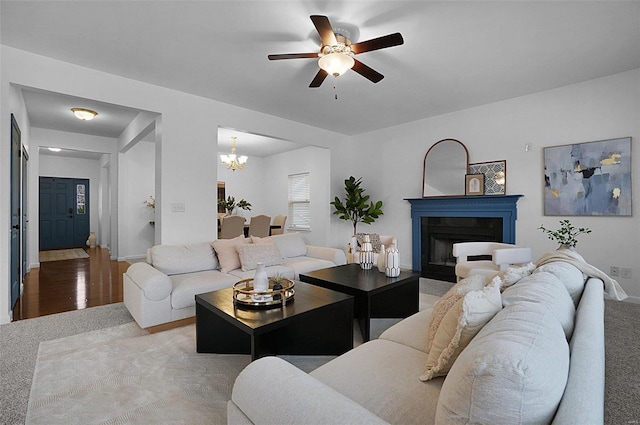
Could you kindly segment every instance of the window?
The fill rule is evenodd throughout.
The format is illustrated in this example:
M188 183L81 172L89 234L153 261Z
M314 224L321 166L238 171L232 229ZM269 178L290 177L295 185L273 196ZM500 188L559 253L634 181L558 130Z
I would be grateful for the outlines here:
M309 173L288 175L288 216L290 219L290 224L287 228L303 230L310 230L310 177Z

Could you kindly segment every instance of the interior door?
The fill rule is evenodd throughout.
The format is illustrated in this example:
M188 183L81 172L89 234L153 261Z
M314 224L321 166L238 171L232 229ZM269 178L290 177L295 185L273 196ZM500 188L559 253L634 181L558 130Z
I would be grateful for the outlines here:
M12 310L20 294L20 283L21 279L20 266L20 238L21 234L20 227L21 213L20 196L21 180L20 182L21 170L21 166L20 162L21 154L21 133L13 114L11 114L11 183L10 181L11 189L11 249L10 258L11 269L10 273L11 285L11 308Z
M27 259L28 223L28 214L27 216L28 208L28 169L27 164L29 157L26 149L22 145L22 173L21 177L22 181L22 198L21 205L22 209L21 226L21 244L22 248L21 263L22 266L21 271L21 281L23 281L28 269Z

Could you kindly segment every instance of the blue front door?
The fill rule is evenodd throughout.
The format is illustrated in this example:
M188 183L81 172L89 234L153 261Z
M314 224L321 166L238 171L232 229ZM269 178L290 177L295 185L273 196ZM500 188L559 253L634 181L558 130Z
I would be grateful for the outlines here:
M84 246L89 234L89 179L80 179L49 177L40 177L39 201L40 213L40 250L79 247Z

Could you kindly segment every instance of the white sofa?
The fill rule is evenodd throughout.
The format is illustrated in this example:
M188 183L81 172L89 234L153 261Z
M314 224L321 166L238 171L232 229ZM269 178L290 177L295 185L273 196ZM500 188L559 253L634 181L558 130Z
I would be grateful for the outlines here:
M253 277L256 263L260 261L265 263L268 276L278 273L285 278L298 279L300 274L313 270L346 264L346 254L339 249L309 245L305 243L301 235L297 233L284 233L286 234L262 238L246 238L242 236L232 239L184 245L156 245L147 251L147 261L132 264L123 275L124 294L124 303L140 327L146 328L195 316L195 295L229 287L240 280Z
M541 267L497 295L498 311L480 330L458 356L447 375L423 382L419 379L429 358L426 335L433 307L419 312L386 330L380 337L357 347L307 374L278 357L266 357L253 362L242 371L236 380L228 406L228 424L403 424L489 424L493 425L532 424L602 424L604 412L604 322L603 282L595 278L588 279L575 267L566 263L552 263Z

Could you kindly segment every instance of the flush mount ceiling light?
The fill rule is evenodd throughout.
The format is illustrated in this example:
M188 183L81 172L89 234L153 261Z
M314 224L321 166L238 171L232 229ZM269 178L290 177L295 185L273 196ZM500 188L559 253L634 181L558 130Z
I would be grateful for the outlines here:
M248 157L244 155L238 156L236 154L236 136L232 136L232 145L231 154L221 154L220 157L223 164L233 171L237 169L244 169L245 165L247 161Z
M53 152L59 152L63 149L59 148L50 147L47 149Z
M78 119L86 121L92 120L97 114L95 111L83 108L71 108L71 110Z

